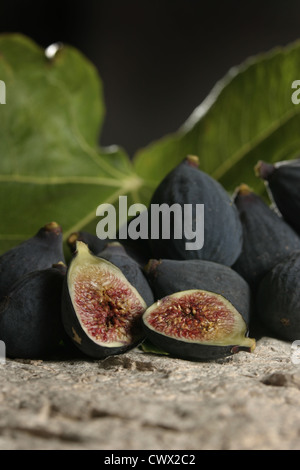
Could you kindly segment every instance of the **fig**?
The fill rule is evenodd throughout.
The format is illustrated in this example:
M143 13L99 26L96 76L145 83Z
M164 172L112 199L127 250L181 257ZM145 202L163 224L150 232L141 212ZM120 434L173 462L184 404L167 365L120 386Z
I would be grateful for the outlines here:
M263 278L259 285L256 300L257 314L270 336L274 336L283 340L292 341L300 339L300 251L297 251L281 262L275 265Z
M255 347L255 340L246 336L247 332L247 325L240 314L229 301L222 296L199 288L175 293L160 299L146 310L142 318L146 336L154 345L173 356L191 360L210 360L225 357L243 351L252 352Z
M54 264L61 262L65 263L62 239L62 227L55 222L51 222L40 228L36 235L28 239L6 252L0 256L0 299L4 296L8 294L15 282L27 273L35 271L49 268Z
M74 255L69 265L64 284L62 300L62 318L65 330L74 343L82 352L91 357L100 359L112 355L123 353L139 344L144 338L141 317L147 307L146 302L138 291L127 279L120 269L110 262L93 254L85 243L79 241Z
M151 200L148 212L150 231L149 242L154 258L181 259L203 259L230 266L235 262L241 252L242 246L242 228L238 213L229 195L220 183L198 168L199 160L197 156L187 156L182 162L165 177L155 190ZM166 221L166 216L161 216L158 229L153 221L153 209L164 204L169 210L171 216L171 207L176 204L180 211ZM204 204L204 219L202 222L196 210L200 204ZM170 234L164 235L163 222L170 223ZM182 235L176 235L174 228L182 226ZM184 219L187 213L187 208L191 208L190 221ZM204 234L204 244L200 245L200 233ZM192 234L195 239L187 250L187 243L191 244ZM153 237L153 231L157 232L160 232Z
M129 218L123 226L119 228L115 241L120 243L124 248L129 256L139 263L142 268L148 261L151 257L151 251L148 239L144 239L140 237L132 239L130 236L130 224L135 223L138 216Z
M164 259L158 260L150 259L144 270L156 299L157 300L174 293L194 289L198 289L213 292L226 298L240 313L247 324L249 324L251 315L252 301L250 288L247 282L235 271L230 267L213 262L204 260L172 260Z
M126 278L137 290L145 301L147 306L149 306L154 302L154 298L153 293L145 276L138 262L129 255L123 245L118 242L113 242L106 245L108 246L97 255L101 258L105 259L113 264L119 268L122 272Z
M81 241L88 245L91 252L96 255L105 248L109 240L102 240L97 237L97 235L90 233L86 231L78 231L70 234L67 240L67 244L72 254L75 254L77 241Z
M61 298L64 278L66 273L66 266L62 263L58 263L47 269L34 271L26 274L16 282L9 295L3 298L0 304L0 338L5 343L7 356L11 358L42 359L46 359L60 352L60 343L63 339L65 334L61 318Z
M258 195L246 184L241 184L236 190L234 196L234 200L239 212L243 228L243 247L242 252L235 264L231 267L235 270L248 282L252 290L255 291L262 277L279 262L290 255L292 252L300 249L300 238L294 230L273 210L266 204L262 198Z
M81 241L87 244L91 252L96 255L106 248L108 243L119 242L125 248L126 252L142 266L148 261L150 257L149 250L148 241L139 239L135 240L127 239L119 240L119 234L117 234L117 238L115 240L111 239L106 239L102 240L95 234L85 231L79 231L71 233L67 240L67 244L69 248L71 253L74 254L76 250L76 245L77 241Z
M300 158L297 159L278 162L274 164L270 164L263 161L259 161L256 166L255 169L256 174L265 181L266 187L271 200L273 201L280 213L289 225L300 235Z
M138 263L140 267L144 266L152 256L149 245L149 241L140 238L135 240L128 238L124 240L117 239L116 241L120 243L124 248L127 254Z

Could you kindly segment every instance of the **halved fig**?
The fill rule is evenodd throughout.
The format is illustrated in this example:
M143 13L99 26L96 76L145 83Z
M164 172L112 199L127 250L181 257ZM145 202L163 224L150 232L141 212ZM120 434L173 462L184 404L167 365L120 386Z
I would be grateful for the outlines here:
M62 317L65 330L77 347L86 354L94 358L103 358L111 355L120 354L136 346L144 339L144 335L141 322L141 317L147 307L143 298L137 290L127 279L120 269L108 261L92 254L87 245L82 242L77 242L77 248L68 270L64 285L62 305Z
M174 356L192 360L209 360L228 356L241 351L253 352L255 345L255 340L247 337L247 325L240 314L231 303L222 296L208 291L196 289L178 292L163 298L155 303L146 310L142 318L146 336L154 345Z
M231 268L225 265L205 260L174 260L162 259L158 260L150 259L144 269L146 275L155 296L155 301L177 292L194 289L201 289L221 295L229 301L238 311L241 315L248 326L252 316L252 297L250 287L243 277Z
M105 259L113 264L119 268L125 276L128 281L135 287L143 298L147 305L147 307L153 304L155 299L154 298L153 293L141 267L139 263L128 254L124 246L117 242L112 242L107 244L104 250L97 254L98 257Z

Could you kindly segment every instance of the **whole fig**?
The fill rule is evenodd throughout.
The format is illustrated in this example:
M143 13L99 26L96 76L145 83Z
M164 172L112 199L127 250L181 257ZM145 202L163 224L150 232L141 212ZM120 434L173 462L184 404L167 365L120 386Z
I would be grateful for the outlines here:
M104 249L109 240L102 240L97 237L97 235L86 231L79 231L71 233L67 239L67 244L72 254L74 254L76 250L76 247L77 241L81 241L88 245L89 248L92 253L96 254Z
M60 353L60 342L64 340L65 334L61 318L61 298L64 278L66 271L66 266L62 263L53 265L53 267L32 272L26 274L16 282L13 288L7 296L0 302L0 338L5 343L7 356L11 358L42 359L46 359Z
M261 197L256 194L245 184L241 184L236 190L234 197L235 204L239 212L243 228L243 247L242 252L235 264L232 266L249 284L253 291L255 291L262 277L279 262L290 255L294 251L300 249L300 239L296 232L273 210L267 205Z
M255 168L256 174L265 181L268 192L270 197L275 204L287 223L291 225L298 234L300 234L300 158L297 159L278 162L274 164L270 164L262 161L258 162Z
M287 341L300 340L300 251L297 251L281 262L275 265L264 277L259 285L256 303L258 315L270 336L274 336Z
M27 273L38 270L50 268L54 264L61 262L65 263L62 239L62 227L55 222L51 222L40 228L36 235L19 244L0 256L0 299L9 293L15 282Z
M155 190L148 210L151 235L148 240L152 251L153 258L184 259L204 259L230 266L235 262L241 252L242 244L242 228L237 211L230 197L220 183L198 168L199 161L197 156L189 156L167 175ZM153 220L154 209L166 209L171 213L162 215L159 224ZM197 206L204 205L204 218L201 222L197 216ZM187 244L191 242L193 235L197 245L187 248ZM199 242L199 249L197 239L203 231L204 244ZM185 219L187 209L191 209L188 224ZM181 234L176 234L176 227L180 228L185 227ZM170 208L177 208L172 217ZM163 232L170 228L170 235ZM171 227L163 228L166 223Z

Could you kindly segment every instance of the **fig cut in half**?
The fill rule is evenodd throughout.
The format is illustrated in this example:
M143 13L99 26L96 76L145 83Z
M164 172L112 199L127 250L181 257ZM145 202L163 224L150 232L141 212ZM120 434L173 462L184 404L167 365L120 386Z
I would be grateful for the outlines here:
M143 323L147 338L156 346L171 355L185 359L196 360L207 360L225 357L241 351L252 352L255 348L255 340L247 337L247 326L242 317L229 301L222 296L205 290L187 290L164 297L147 309L143 315Z
M118 267L106 260L95 256L84 242L77 242L77 249L68 269L64 285L62 304L62 318L66 332L78 348L87 355L96 358L102 358L116 354L120 354L139 344L144 338L141 317L147 307L145 301L136 289L127 279Z

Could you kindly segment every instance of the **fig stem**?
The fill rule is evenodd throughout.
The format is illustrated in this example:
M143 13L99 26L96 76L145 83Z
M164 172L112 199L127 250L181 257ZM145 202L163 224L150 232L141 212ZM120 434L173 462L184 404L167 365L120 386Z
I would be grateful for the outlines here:
M197 168L199 167L199 157L195 155L189 155L186 157L186 161L189 166Z
M161 260L154 259L150 259L146 265L145 264L144 270L146 273L152 276L155 276L156 271L157 267L161 264Z
M264 180L268 180L273 173L275 169L275 166L272 164L267 163L262 161L259 161L255 166L254 168L255 174L258 178L259 177Z
M62 232L62 228L61 227L58 223L53 221L49 223L44 226L44 230L47 232L51 232L59 234Z
M239 195L244 196L246 196L252 194L253 192L249 186L247 184L243 183L239 185L234 192L234 195L235 197Z

